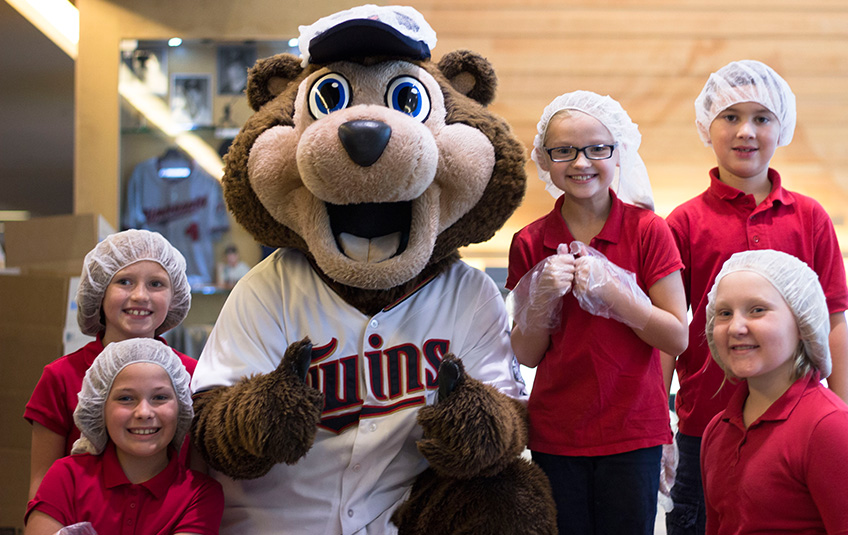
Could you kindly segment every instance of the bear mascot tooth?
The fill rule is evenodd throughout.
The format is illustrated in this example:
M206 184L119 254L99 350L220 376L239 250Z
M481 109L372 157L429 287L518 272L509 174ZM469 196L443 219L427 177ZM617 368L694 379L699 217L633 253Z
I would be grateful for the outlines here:
M250 71L246 95L254 111L234 141L226 158L224 193L230 212L260 243L279 248L250 271L232 290L206 343L192 381L196 411L191 440L223 486L227 497L221 534L554 534L556 514L548 481L538 467L521 457L527 438L526 394L510 348L508 320L499 290L489 277L459 260L458 247L490 239L522 201L525 186L524 151L506 123L485 108L493 98L496 79L488 60L470 51L449 51L437 64L429 59L436 35L418 12L408 7L366 5L338 13L301 28L302 60L286 53L260 60Z

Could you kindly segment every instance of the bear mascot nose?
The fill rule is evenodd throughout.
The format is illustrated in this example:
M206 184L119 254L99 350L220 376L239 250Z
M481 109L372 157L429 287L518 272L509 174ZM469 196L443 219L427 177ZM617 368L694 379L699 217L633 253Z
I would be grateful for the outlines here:
M368 167L377 161L383 152L390 139L392 130L390 126L380 121L368 120L355 120L342 124L339 128L339 137L347 153L355 163L363 167Z

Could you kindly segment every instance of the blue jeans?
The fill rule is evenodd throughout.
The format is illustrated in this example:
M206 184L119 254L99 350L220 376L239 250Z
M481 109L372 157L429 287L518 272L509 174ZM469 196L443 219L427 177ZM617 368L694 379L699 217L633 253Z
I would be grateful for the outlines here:
M653 535L655 525L661 454L661 445L615 455L591 457L576 457L552 455L533 451L532 458L546 474L550 480L557 509L558 530L560 535L593 535L597 534L622 535Z
M670 493L673 503L673 509L666 514L666 526L668 535L703 535L705 531L705 506L700 466L700 458L701 438L682 434L678 432L676 436L679 451L678 464L675 481Z

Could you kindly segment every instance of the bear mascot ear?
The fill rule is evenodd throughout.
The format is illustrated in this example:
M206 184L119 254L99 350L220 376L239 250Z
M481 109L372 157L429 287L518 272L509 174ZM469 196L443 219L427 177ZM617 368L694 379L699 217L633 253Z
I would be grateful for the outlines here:
M258 111L263 105L272 100L284 91L303 71L300 59L290 54L279 54L272 57L259 60L250 70L247 85L247 95L249 104L254 111Z
M482 56L474 52L466 50L457 50L445 54L438 63L439 69L455 90L485 106L493 100L497 83L497 78L491 64Z

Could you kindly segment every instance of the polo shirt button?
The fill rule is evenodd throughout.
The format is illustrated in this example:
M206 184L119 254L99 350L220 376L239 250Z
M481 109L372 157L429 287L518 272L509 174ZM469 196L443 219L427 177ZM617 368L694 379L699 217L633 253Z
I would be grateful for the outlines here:
M375 423L371 423L373 424L370 424L369 429L371 432L375 432L377 430L377 426Z
M379 322L375 319L372 319L369 324L371 328L376 328L379 326Z
M754 236L753 238L753 242L755 243L759 243L760 239L759 236Z
M136 503L131 503L130 506L130 508L134 508L136 507Z
M347 514L349 517L353 517L354 515L354 511L351 509L350 508L347 512Z
M352 468L354 472L359 472L361 469L361 465L359 464L357 464L352 467L354 468Z

